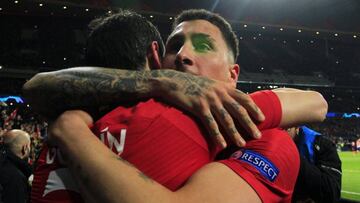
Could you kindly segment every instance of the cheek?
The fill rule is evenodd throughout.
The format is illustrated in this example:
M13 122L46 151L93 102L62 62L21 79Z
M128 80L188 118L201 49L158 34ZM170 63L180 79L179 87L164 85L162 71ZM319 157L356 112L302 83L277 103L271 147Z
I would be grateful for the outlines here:
M168 55L164 57L162 64L162 68L165 69L175 69L175 61L176 57L173 55Z
M221 80L222 81L226 81L228 76L228 72L226 70L227 64L223 59L218 57L219 56L213 56L215 57L210 57L199 59L198 58L198 62L202 64L198 64L199 67L203 67L201 69L202 75L207 76L213 79Z

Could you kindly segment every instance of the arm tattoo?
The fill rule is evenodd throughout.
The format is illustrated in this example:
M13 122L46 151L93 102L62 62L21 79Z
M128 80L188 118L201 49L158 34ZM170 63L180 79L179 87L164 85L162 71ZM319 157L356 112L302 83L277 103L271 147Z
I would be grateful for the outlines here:
M160 81L161 86L168 92L175 91L179 91L186 95L192 96L202 94L203 90L208 88L214 81L209 79L171 70L136 71L128 70L101 68L72 68L39 75L28 82L23 89L25 95L36 110L46 116L53 117L66 110L73 109L80 109L87 110L101 107L102 105L123 104L132 101L136 101L143 98L147 98L157 96L157 87Z

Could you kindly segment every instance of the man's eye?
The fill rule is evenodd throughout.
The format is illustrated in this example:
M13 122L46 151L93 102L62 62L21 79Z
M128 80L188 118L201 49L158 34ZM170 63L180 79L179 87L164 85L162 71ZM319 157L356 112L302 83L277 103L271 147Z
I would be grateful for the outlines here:
M204 52L212 50L212 48L209 44L205 43L196 43L198 44L194 44L194 48L195 50L200 52Z

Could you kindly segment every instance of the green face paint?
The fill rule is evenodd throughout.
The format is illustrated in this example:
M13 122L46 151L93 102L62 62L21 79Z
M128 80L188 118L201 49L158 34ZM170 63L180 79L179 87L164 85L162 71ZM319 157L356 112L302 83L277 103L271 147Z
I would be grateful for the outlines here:
M213 38L212 40L209 35L204 34L200 33L195 33L191 35L191 41L193 48L196 52L203 53L209 52L210 51L215 50L213 42Z

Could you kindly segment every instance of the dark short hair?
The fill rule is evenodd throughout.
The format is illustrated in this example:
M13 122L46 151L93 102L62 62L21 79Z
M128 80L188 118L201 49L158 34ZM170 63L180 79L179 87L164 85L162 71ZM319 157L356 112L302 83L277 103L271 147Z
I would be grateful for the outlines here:
M89 26L90 30L90 33L87 40L85 56L86 65L107 67L116 68L123 68L136 70L144 68L147 52L152 42L157 41L159 45L159 54L162 58L164 54L164 44L159 32L155 26L144 17L134 12L127 10L119 10L118 12L98 18L90 22Z
M231 26L224 18L217 14L203 9L189 9L191 10L186 10L182 12L176 17L174 22L173 25L173 29L181 23L185 21L200 20L205 20L211 23L219 28L225 41L228 48L232 53L234 58L235 63L240 52L239 51L238 45L239 43L237 37Z

